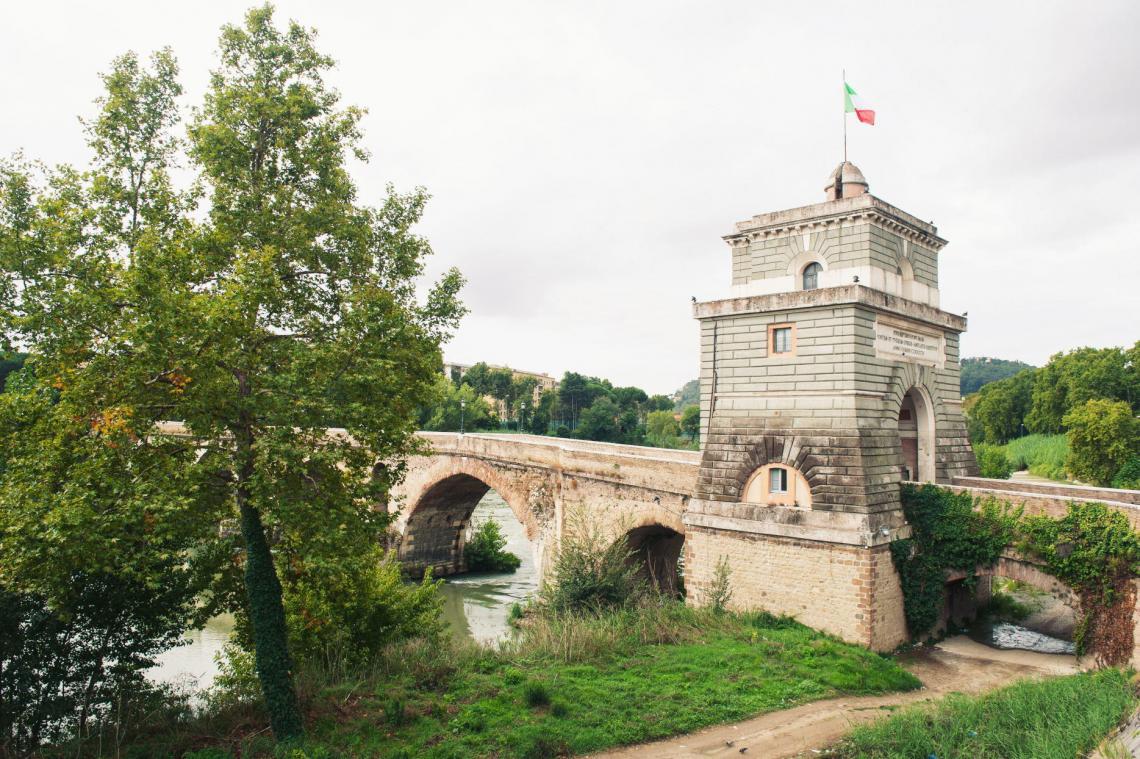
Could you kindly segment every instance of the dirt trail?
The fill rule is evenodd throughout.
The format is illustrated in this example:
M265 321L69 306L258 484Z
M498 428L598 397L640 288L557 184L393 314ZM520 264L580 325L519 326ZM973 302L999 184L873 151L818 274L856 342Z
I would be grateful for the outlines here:
M813 702L796 708L769 713L743 722L712 727L699 732L595 755L595 759L639 757L658 759L679 759L683 757L739 756L741 749L747 749L747 756L766 759L781 759L803 755L814 756L812 749L820 749L835 742L855 725L889 714L887 708L936 698L951 692L975 693L989 690L1026 677L1074 673L1080 670L1076 657L1020 651L992 649L962 636L945 640L931 651L902 658L900 663L919 678L925 687L917 691L882 696L841 698Z

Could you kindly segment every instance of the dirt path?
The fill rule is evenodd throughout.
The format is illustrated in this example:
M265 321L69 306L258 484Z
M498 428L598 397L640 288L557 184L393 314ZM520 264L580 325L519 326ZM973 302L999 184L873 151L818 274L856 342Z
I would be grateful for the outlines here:
M1075 673L1080 669L1073 656L1041 654L1023 651L999 651L960 636L944 641L931 651L903 659L901 663L921 680L925 687L915 692L871 697L840 698L814 702L800 707L771 713L743 722L712 727L699 732L657 742L629 747L595 755L595 759L639 757L658 759L679 759L683 757L738 756L745 747L750 758L779 759L803 755L814 756L812 751L834 743L855 725L889 714L888 707L936 698L951 692L976 693L992 689L1025 677Z

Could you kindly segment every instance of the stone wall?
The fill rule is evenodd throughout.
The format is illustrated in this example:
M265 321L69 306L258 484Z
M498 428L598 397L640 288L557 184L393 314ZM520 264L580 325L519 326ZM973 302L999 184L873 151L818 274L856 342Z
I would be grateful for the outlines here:
M745 610L763 609L772 613L792 616L802 623L880 651L891 650L907 639L899 584L886 547L868 548L814 540L805 540L729 530L689 526L685 546L686 586L689 604L707 604L719 561L726 560L730 569L731 608Z

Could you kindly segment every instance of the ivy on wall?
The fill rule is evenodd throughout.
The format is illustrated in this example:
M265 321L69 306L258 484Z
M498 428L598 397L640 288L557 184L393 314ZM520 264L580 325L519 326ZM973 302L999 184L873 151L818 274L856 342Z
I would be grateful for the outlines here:
M1042 516L1023 517L1021 511L994 499L977 502L967 493L956 493L931 485L903 485L901 495L903 511L912 528L912 537L891 543L892 560L900 576L907 627L913 639L928 633L941 619L947 573L964 572L966 585L972 588L978 567L992 566L1009 545L1042 563L1045 571L1073 588L1079 597L1081 618L1075 635L1078 653L1092 652L1104 663L1121 664L1130 658L1133 645L1132 615L1135 602L1132 580L1140 574L1140 537L1122 514L1099 503L1073 504L1060 520Z
M908 629L914 639L932 629L939 620L943 606L946 575L954 571L965 573L967 586L974 587L976 567L992 565L1012 540L1019 513L1005 510L995 501L986 502L976 511L973 497L964 493L956 494L931 485L902 485L901 499L904 513L912 528L912 538L895 540L890 547L893 562L899 575L904 597L904 610Z

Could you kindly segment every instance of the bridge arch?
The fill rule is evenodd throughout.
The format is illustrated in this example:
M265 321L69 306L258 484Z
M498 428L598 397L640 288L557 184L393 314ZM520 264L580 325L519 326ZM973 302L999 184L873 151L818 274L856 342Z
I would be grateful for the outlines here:
M535 508L542 502L542 489L529 488L527 478L491 465L477 458L439 457L429 461L426 467L417 472L416 482L406 491L397 525L400 536L398 554L401 562L412 576L421 575L430 567L436 577L466 571L463 556L464 536L475 508L488 491L495 490L503 499L524 528L528 539L538 548L542 542L542 521Z
M977 567L975 571L975 587L973 591L967 589L964 582L966 576L964 572L953 572L946 577L944 607L939 627L944 628L949 623L961 625L973 620L982 609L990 603L993 597L995 579L1011 580L1040 592L1053 599L1049 612L1028 626L1036 631L1062 639L1070 639L1081 608L1080 596L1068 585L1048 573L1038 564L1011 550L1006 552L992 565Z
M684 537L683 525L680 530L657 521L647 521L625 532L627 544L632 554L632 560L637 566L640 574L658 590L669 595L681 595L683 591L682 576Z

